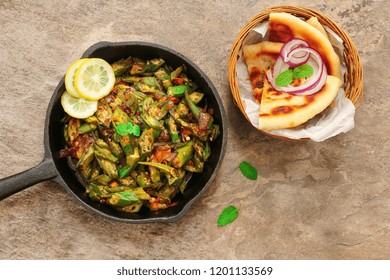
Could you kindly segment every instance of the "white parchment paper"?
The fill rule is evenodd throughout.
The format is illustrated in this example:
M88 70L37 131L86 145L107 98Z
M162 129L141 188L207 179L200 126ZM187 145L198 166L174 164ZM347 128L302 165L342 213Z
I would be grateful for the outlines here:
M267 130L266 132L273 135L286 137L292 139L297 139L308 138L318 142L323 141L338 134L347 132L354 127L354 121L355 107L351 100L346 97L342 86L335 99L334 106L330 106L320 114L300 126L293 128L274 130ZM240 95L245 106L245 111L253 126L258 127L259 104L254 101L252 88L250 82L247 67L242 54L242 50L240 50L236 68L238 85L240 91ZM257 43L268 39L268 22L264 22L251 30L243 41L243 45ZM341 64L341 72L343 77L346 70L343 58L343 46L341 38L330 29L325 27L330 41L340 58Z

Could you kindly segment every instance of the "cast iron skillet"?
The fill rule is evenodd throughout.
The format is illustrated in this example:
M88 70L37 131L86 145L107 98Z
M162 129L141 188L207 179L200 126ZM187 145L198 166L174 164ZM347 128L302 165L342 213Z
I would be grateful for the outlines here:
M121 58L130 56L140 57L145 59L160 57L173 67L177 67L183 64L187 66L188 75L199 85L199 91L204 92L209 106L214 109L214 118L221 128L221 136L211 145L212 153L209 159L205 164L203 173L193 175L184 194L177 196L177 205L164 210L152 211L142 208L139 213L126 213L118 211L108 206L92 201L85 193L85 189L78 180L75 172L68 163L67 158L59 158L59 152L65 145L63 134L63 126L60 121L64 114L60 99L62 94L65 90L64 77L56 88L50 101L47 111L44 134L44 147L45 151L43 161L33 168L0 180L0 200L40 182L48 180L59 183L82 205L93 212L115 221L131 223L164 222L171 222L176 221L185 215L191 204L205 192L213 180L225 154L227 139L227 123L223 105L215 87L206 75L190 60L174 50L156 44L143 42L99 42L86 50L82 57L100 57L111 63Z

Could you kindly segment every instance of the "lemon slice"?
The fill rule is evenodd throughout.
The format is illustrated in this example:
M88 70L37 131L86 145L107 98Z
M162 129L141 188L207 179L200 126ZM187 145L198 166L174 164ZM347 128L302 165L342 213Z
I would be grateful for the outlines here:
M76 70L77 70L81 63L85 61L87 59L85 58L83 59L79 59L75 61L68 67L65 77L65 86L68 93L75 97L79 98L81 97L74 86L74 78Z
M75 118L83 119L91 116L97 111L98 105L98 101L94 101L86 100L82 98L77 98L73 96L66 91L62 94L61 101L61 103L65 112L71 116Z
M75 73L74 85L77 91L82 98L89 100L98 100L108 95L111 91L114 86L115 82L115 77L114 72L110 64L104 60L99 58L91 58L82 62L78 68Z

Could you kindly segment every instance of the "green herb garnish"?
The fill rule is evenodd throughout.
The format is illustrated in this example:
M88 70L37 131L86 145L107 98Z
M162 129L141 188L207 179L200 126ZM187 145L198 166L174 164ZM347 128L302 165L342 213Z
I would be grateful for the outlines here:
M277 76L275 81L276 85L280 87L284 87L290 84L294 79L311 77L310 76L314 73L314 69L309 65L307 64L303 64L293 69L289 69L282 72Z
M252 166L252 165L245 161L244 161L240 163L239 168L242 174L247 178L252 180L256 180L258 176L257 170Z
M130 122L126 123L119 123L116 127L116 132L120 135L124 136L130 134L132 134L136 136L140 136L140 132L141 132L140 128L138 125L134 125Z
M238 209L234 206L231 205L231 206L226 207L222 212L218 218L218 226L225 226L231 223L237 218L238 214Z
M314 70L310 65L306 64L303 64L299 66L295 68L294 68L293 72L294 76L295 79L302 78L306 78L311 76L314 72Z
M139 199L135 193L133 192L128 192L124 191L122 192L121 192L114 194L120 197L120 198L125 199L132 202L136 202L140 200Z
M289 85L293 80L294 74L293 70L289 69L280 73L276 78L275 82L277 86L282 87Z

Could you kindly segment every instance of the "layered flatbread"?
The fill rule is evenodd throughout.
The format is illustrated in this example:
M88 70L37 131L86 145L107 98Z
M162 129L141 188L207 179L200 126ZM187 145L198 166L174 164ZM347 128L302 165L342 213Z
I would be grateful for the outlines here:
M247 65L249 77L253 91L255 100L260 104L259 115L259 124L258 128L264 130L272 130L296 127L306 122L326 109L332 102L336 96L341 85L340 72L340 61L331 44L324 28L319 22L317 18L313 17L306 22L296 17L286 13L271 13L270 17L269 32L269 41L265 41L255 44L243 46L243 51L244 59ZM266 72L273 68L284 43L294 38L300 38L308 42L309 46L319 52L327 68L328 76L325 84L320 91L310 95L303 96L295 95L275 90L266 78ZM295 87L305 80L294 80Z
M279 43L264 41L259 43L250 45L243 45L243 51L244 59L247 65L249 77L253 91L254 99L260 104L264 85L264 81L266 78L266 71L274 66L276 60L280 53L280 50L284 43Z
M311 48L315 49L321 56L326 66L329 75L335 76L341 78L340 64L340 60L333 48L328 38L323 33L313 26L297 17L287 13L271 13L269 17L269 41L276 42L280 42L284 43L294 38L299 38L305 40Z
M249 77L253 91L253 96L257 103L261 103L261 97L263 90L264 80L266 76L266 71L274 66L276 60L280 53L281 48L284 44L279 42L262 41L262 42L254 44L248 45L243 45L243 51L244 59L247 65ZM321 24L316 17L312 17L306 21L306 22L318 30L328 39L328 36L324 28Z
M318 30L328 39L329 39L328 35L325 29L321 23L319 22L317 17L312 17L310 18L306 21L306 22Z
M264 130L271 130L295 127L304 123L326 109L332 102L336 96L341 85L340 79L334 76L328 75L326 83L321 90L311 95L301 96L291 94L283 92L277 91L265 80L260 106L259 123L258 128Z

